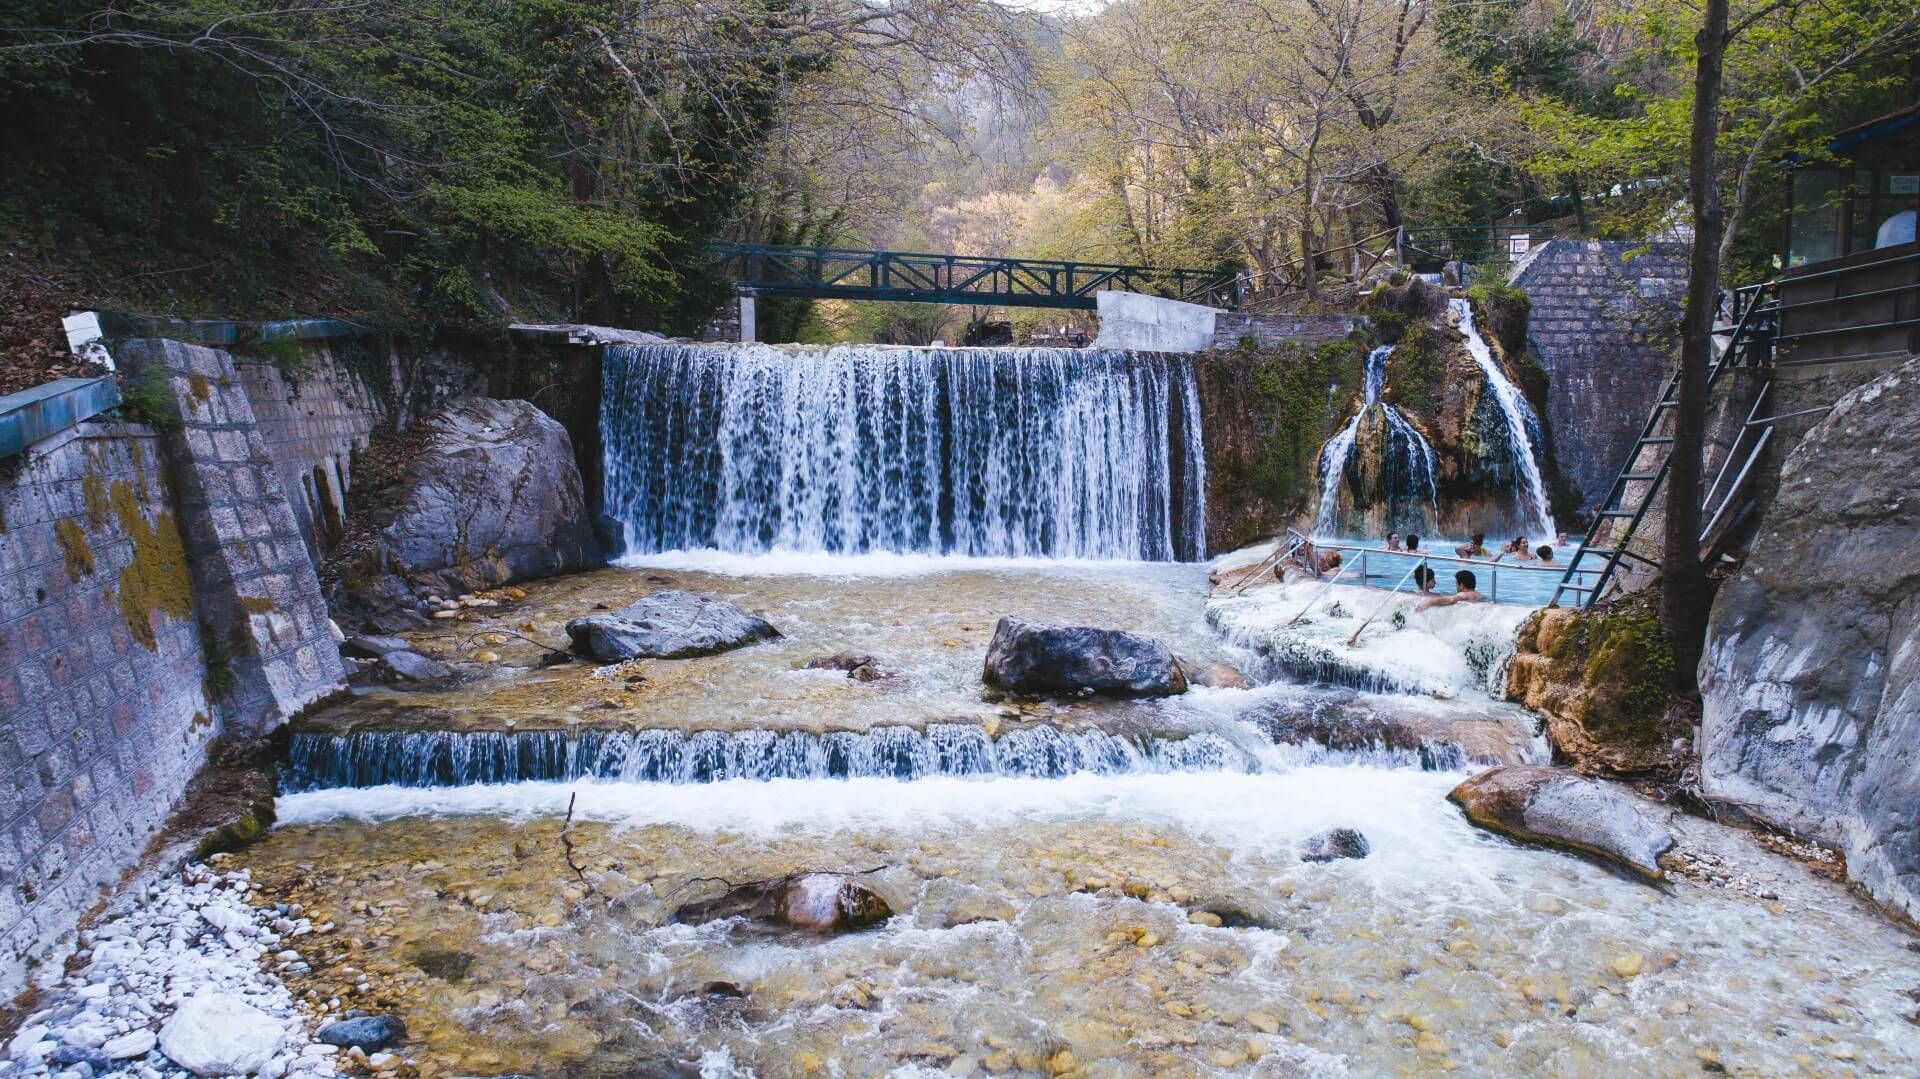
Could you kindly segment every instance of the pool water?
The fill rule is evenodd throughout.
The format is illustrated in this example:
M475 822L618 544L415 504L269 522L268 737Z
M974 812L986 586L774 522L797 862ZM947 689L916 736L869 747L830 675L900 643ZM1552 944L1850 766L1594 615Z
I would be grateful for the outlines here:
M1551 603L1568 565L1577 559L1582 546L1577 542L1554 548L1554 564L1544 565L1538 561L1516 563L1507 558L1496 563L1490 558L1459 559L1451 552L1465 540L1423 539L1423 545L1432 544L1425 556L1436 575L1434 593L1449 594L1456 592L1455 573L1464 570L1474 573L1480 594L1498 603L1539 607ZM1345 561L1353 564L1341 578L1342 583L1362 584L1391 589L1405 577L1423 555L1387 551L1383 540L1317 539L1322 550L1340 549ZM1600 572L1597 558L1582 566L1577 583L1591 585ZM1414 586L1409 578L1405 586L1410 591Z

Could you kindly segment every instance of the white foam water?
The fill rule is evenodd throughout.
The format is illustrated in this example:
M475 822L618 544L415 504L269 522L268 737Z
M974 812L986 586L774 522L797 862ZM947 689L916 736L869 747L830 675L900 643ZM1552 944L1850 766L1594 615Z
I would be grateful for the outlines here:
M734 552L920 553L1022 558L1197 559L1204 553L1204 455L1192 359L1170 354L1061 349L778 348L770 346L643 345L609 347L603 363L602 437L605 448L605 507L622 526L629 551L716 550Z
M1449 303L1458 316L1460 329L1465 334L1468 350L1483 373L1504 417L1509 439L1509 453L1523 483L1516 496L1531 515L1530 529L1534 535L1550 538L1556 533L1535 444L1535 436L1540 430L1538 418L1517 387L1493 359L1490 348L1476 327L1470 301L1456 298Z
M877 778L831 783L804 780L732 781L696 786L595 781L519 783L499 786L338 788L287 795L277 805L280 827L347 819L374 822L424 816L500 816L516 819L563 815L572 802L574 817L636 827L665 824L706 832L754 836L831 836L868 829L933 832L1033 821L1107 818L1183 829L1236 850L1292 860L1300 840L1332 827L1354 827L1367 835L1376 852L1352 870L1376 882L1424 892L1445 878L1474 887L1487 901L1514 901L1513 890L1493 883L1504 860L1534 857L1474 830L1444 798L1464 773L1311 765L1278 773L1077 774L1056 779L990 779L932 778L905 784Z
M1385 384L1385 368L1395 346L1383 345L1371 351L1365 362L1363 405L1325 445L1319 459L1320 493L1315 528L1318 535L1336 535L1341 533L1340 498L1350 468L1360 425L1376 411L1386 426L1386 436L1380 447L1386 458L1381 464L1386 477L1386 520L1389 527L1402 530L1427 530L1437 507L1436 457L1430 443L1395 406L1379 401Z

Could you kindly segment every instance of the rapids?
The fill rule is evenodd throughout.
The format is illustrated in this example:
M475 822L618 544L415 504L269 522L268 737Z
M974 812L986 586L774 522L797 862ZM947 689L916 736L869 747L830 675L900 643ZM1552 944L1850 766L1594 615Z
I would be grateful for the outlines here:
M1444 795L1480 762L1545 760L1530 715L1487 696L1485 670L1444 651L1506 634L1522 612L1488 608L1369 631L1366 663L1450 679L1447 697L1303 684L1209 621L1206 565L690 553L525 586L527 597L415 636L453 661L481 644L501 654L449 690L369 690L300 724L274 831L227 864L250 870L264 901L297 903L333 931L299 942L313 970L285 977L310 1002L402 1014L413 1036L404 1051L423 1075L1360 1074L1438 1071L1588 1075L1876 1071L1911 1075L1920 1064L1910 993L1920 982L1906 935L1841 888L1740 832L1659 809L1692 861L1661 890L1564 854L1519 846L1469 827ZM1159 634L1194 665L1225 661L1277 680L1250 690L1202 689L1158 702L999 700L978 681L987 634L1000 613ZM567 617L667 586L723 595L764 614L786 637L704 659L536 668ZM802 870L853 871L897 913L876 929L835 937L672 920L673 910L735 883ZM1301 841L1336 826L1359 829L1373 850L1363 861L1303 862ZM800 664L845 649L872 653L892 674L869 684ZM1276 621L1258 590L1211 606L1250 628Z

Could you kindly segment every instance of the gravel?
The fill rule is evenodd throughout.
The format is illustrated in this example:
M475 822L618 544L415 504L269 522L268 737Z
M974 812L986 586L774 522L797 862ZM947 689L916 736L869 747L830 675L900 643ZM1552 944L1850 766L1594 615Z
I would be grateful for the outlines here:
M101 1075L136 1075L148 1079L179 1079L195 1074L165 1055L162 1045L184 1046L190 1022L168 1025L187 1001L227 1009L266 1025L255 1074L270 1079L320 1079L337 1075L336 1047L316 1042L309 1033L310 1022L274 970L305 969L299 954L301 939L319 931L297 908L254 907L249 871L224 872L196 863L154 885L139 902L79 934L79 949L60 984L44 989L36 1009L1 1050L0 1076L56 1076L62 1079L87 1079Z

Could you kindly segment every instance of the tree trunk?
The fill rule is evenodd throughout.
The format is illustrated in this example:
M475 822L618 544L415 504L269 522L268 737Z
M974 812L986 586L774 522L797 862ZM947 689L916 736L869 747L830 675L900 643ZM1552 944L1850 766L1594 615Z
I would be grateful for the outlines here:
M1718 184L1716 139L1719 122L1723 58L1728 32L1728 0L1704 0L1704 23L1696 38L1698 56L1690 136L1690 193L1694 232L1682 329L1679 391L1667 487L1662 562L1662 622L1674 649L1676 689L1696 690L1696 667L1701 654L1710 598L1705 569L1699 554L1704 435L1713 326L1717 304L1723 212Z

